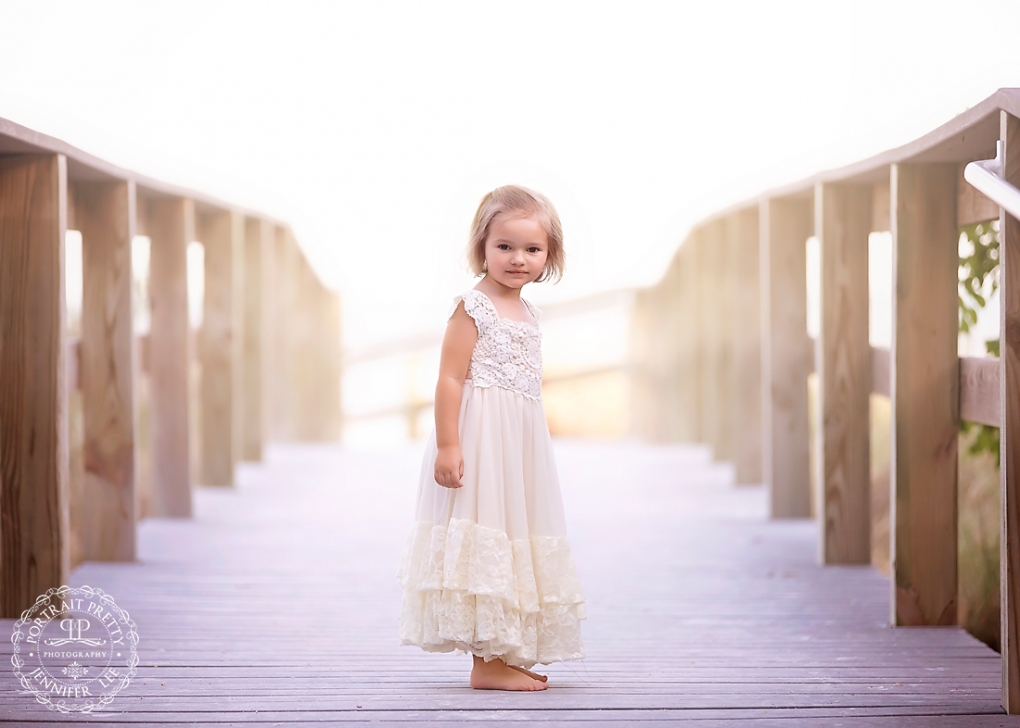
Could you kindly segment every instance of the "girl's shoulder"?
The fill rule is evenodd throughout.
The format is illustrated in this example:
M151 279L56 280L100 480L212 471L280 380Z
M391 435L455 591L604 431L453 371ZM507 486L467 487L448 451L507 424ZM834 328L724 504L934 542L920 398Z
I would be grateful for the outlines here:
M447 316L447 320L454 314L459 306L463 303L465 311L475 322L479 333L498 320L498 315L492 302L483 292L476 289L469 289L463 293L455 296Z

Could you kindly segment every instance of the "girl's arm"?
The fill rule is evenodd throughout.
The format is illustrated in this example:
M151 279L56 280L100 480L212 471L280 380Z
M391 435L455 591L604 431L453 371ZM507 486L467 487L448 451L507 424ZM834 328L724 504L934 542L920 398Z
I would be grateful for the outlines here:
M439 376L435 396L435 407L436 433L438 453L435 465L435 481L444 487L457 488L462 486L464 466L459 440L458 423L464 385L478 333L474 321L466 312L462 301L450 318L442 344Z

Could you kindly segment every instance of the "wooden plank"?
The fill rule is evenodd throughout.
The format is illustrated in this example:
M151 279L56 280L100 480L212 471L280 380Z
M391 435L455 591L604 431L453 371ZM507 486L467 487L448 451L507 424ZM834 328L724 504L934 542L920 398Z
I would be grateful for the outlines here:
M974 187L965 181L963 175L967 163L957 164L957 223L959 227L999 219L999 206L984 195Z
M662 410L662 440L666 442L678 441L682 427L679 403L681 382L678 369L679 359L679 344L680 310L683 294L681 278L683 274L678 263L678 252L673 258L657 288L660 293L660 302L658 308L658 329L661 335L659 346L661 353L661 378L657 394L657 399Z
M406 512L392 506L408 498L407 480L420 467L420 452L356 453L337 448L275 445L263 467L240 470L242 489L196 489L196 521L144 522L141 527L141 564L86 563L73 574L72 583L101 584L136 621L139 634L139 673L99 720L129 725L262 721L291 725L376 719L442 725L462 720L483 723L514 720L545 724L604 725L608 717L629 727L703 718L706 725L884 725L954 725L980 725L989 716L1008 726L999 709L999 657L959 628L892 630L885 628L889 580L872 568L821 567L811 562L818 534L811 521L770 521L763 487L727 488L723 467L710 464L704 448L618 443L556 442L555 449L571 529L570 544L588 600L590 619L582 623L586 660L549 666L551 690L527 697L467 688L468 659L462 655L432 655L394 644L401 592L392 575L408 526ZM23 694L10 671L0 671L0 722L59 721ZM621 476L640 473L641 498L619 499ZM11 645L0 642L0 659L9 659ZM322 603L329 604L330 621L321 620Z
M1000 210L1000 398L1001 414L1000 437L1001 519L1000 544L1000 577L1002 668L1002 704L1008 714L1020 714L1020 221ZM1004 144L1003 178L1015 186L1020 186L1020 118L1002 111L1000 122L1000 137Z
M1000 423L999 388L999 359L990 357L960 357L959 363L960 419L981 424L998 427ZM883 347L871 347L871 369L872 393L887 396L891 394L890 377L890 350Z
M894 625L956 625L957 615L957 449L959 425L958 302L958 245L956 165L896 164L891 171L892 209L893 278L896 294L893 299L894 322L890 360L893 447L891 451L891 567L894 575L891 587L890 622Z
M649 367L649 340L648 309L649 287L636 290L629 322L628 348L631 364L631 396L629 432L635 438L642 441L651 441L648 425L652 402L648 371Z
M244 340L242 302L244 240L243 235L243 218L236 213L220 212L198 216L198 235L205 249L205 288L200 349L202 372L200 404L201 454L200 481L203 485L232 486L235 481L234 465L240 459L241 445L242 348Z
M736 283L734 272L735 262L739 252L736 238L732 233L734 226L730 215L720 221L715 253L716 268L714 272L714 292L712 303L714 324L717 328L715 342L718 348L718 358L720 369L716 384L717 390L715 394L718 410L715 422L716 428L713 439L716 456L720 461L735 462L737 450L737 432L734 413L735 409L734 373L735 365L735 321L737 314L735 305Z
M729 289L728 285L725 222L719 219L697 231L703 271L702 291L706 296L703 312L702 329L705 334L702 367L702 422L704 429L702 441L710 445L716 460L726 460L731 456L727 441L729 423L730 381L725 375L731 368L730 338L727 331L729 302L727 297Z
M889 349L884 347L871 347L871 393L878 394L888 397L891 395L891 354Z
M66 583L70 571L68 473L68 436L65 343L66 324L64 250L66 227L66 161L62 155L0 157L0 538L0 617L17 617L48 589Z
M243 292L244 308L243 360L242 433L242 460L260 461L266 436L266 370L264 366L268 341L268 326L267 307L263 305L269 272L266 262L268 248L271 244L273 231L269 223L262 219L249 217L245 221L245 247L243 259L244 275Z
M700 326L703 313L701 309L704 305L701 282L703 271L699 258L700 251L692 237L688 237L678 251L677 264L679 268L679 285L681 289L676 311L677 325L675 332L677 347L677 364L675 373L678 389L678 398L676 403L679 419L678 442L698 443L701 427L701 392L699 384L702 376L700 369L702 363L700 352L702 333Z
M150 345L151 363L150 380L152 433L151 448L152 477L151 514L157 517L190 517L192 510L189 431L189 370L191 358L189 343L188 292L186 251L188 243L194 240L194 206L191 200L182 197L151 200L149 205L151 321Z
M890 208L891 200L890 183L887 179L872 186L872 214L871 231L880 232L885 232L891 230L891 212Z
M81 498L73 515L81 520L78 532L82 560L133 561L136 557L136 473L133 333L132 318L132 244L136 214L134 182L97 182L75 184L78 228L82 232L83 266L82 334L80 348L84 427L84 474Z
M868 336L868 237L870 232L872 192L868 186L819 184L815 193L815 228L821 256L820 332L816 357L819 375L819 452L818 463L821 488L821 524L820 560L826 564L870 563L870 449L869 442L870 348Z
M810 233L812 212L810 202L793 199L772 199L761 202L760 212L760 279L762 343L762 384L763 480L769 490L771 518L806 518L810 516L810 493L807 377L813 367L813 352L806 331L806 241Z
M320 439L327 441L338 441L342 433L342 388L342 354L341 341L342 331L340 294L322 285L320 289L320 312L322 324L322 342L320 350L320 360L322 364L322 390Z
M288 310L288 279L284 272L287 266L289 233L286 227L275 226L272 248L273 263L269 279L271 287L270 326L270 391L271 395L270 416L268 437L272 440L286 439L289 411L289 360L288 353L290 348Z
M265 287L263 299L266 338L264 366L265 425L264 434L266 444L277 438L278 423L276 419L280 410L281 388L279 381L280 363L280 329L287 324L282 317L283 309L280 304L281 292L281 281L278 275L280 261L278 243L283 228L278 225L269 225L269 240L264 252L266 257L264 263L266 272L263 281Z
M732 342L733 352L731 416L735 472L735 483L740 484L762 483L762 332L760 291L759 210L756 206L727 217L727 236L731 254L731 264L728 273L732 280Z
M282 416L277 426L278 439L288 441L299 439L298 422L300 409L299 396L300 392L298 368L300 364L298 349L301 311L299 303L300 272L299 268L301 254L294 237L289 229L285 229L282 238L277 240L277 276L280 283L280 299L281 316L287 323L281 336L281 345L279 377Z
M1000 359L991 357L960 357L960 419L967 421L997 427L1001 425L1000 388Z

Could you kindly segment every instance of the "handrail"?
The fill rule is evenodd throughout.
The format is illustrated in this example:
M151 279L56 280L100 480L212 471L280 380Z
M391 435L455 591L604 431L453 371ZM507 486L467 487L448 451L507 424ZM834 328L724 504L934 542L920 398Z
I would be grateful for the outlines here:
M964 171L965 180L1016 218L1020 218L1020 190L1016 187L1002 178L1003 154L1003 141L999 139L996 143L996 155L994 159L988 160L974 161L967 164Z

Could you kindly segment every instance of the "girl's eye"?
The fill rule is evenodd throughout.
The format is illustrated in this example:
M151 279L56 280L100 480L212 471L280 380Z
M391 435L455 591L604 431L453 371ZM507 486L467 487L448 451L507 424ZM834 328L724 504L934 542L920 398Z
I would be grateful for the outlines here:
M541 252L540 251L540 249L536 247L532 247L528 249L528 252L533 253Z
M498 246L500 250L509 250L510 248L511 247L507 244L499 244L499 246Z

